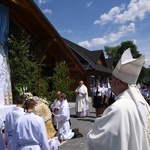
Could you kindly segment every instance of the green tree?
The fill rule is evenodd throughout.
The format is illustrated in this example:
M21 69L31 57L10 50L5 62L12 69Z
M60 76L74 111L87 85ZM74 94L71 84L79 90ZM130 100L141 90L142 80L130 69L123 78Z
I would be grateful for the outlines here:
M137 49L137 46L132 42L134 41L127 41L123 42L119 45L115 47L109 47L105 46L104 49L105 52L108 57L114 58L114 59L117 63L121 57L121 56L126 49L130 48L131 50L131 51L133 58L137 58L141 56L141 55ZM142 67L142 70L139 77L138 82L144 82L146 79L145 75L146 71L146 68L144 67Z
M134 41L124 41L126 42L122 42L120 45L113 47L104 46L104 51L107 57L108 55L109 59L111 57L112 59L113 57L115 61L118 62L121 56L126 49L130 48L131 50L131 52L134 58L137 58L141 56L141 55L137 49L137 46L132 42Z
M118 62L121 56L126 49L130 48L131 50L131 51L133 58L137 58L141 56L141 55L137 49L137 46L132 42L134 41L124 41L126 42L122 42L118 48L117 53L116 61Z
M120 46L113 47L105 46L104 47L104 51L107 57L110 58L116 58L117 56L117 52Z
M140 80L142 83L146 83L150 81L150 75L149 77L150 73L150 68L143 67L141 72L142 76L141 74L141 80Z
M32 40L30 35L26 36L25 32L23 31L18 31L15 35L15 36L11 34L8 43L8 59L10 66L10 72L12 88L13 95L13 99L15 99L18 94L29 92L33 93L41 97L47 97L49 92L48 91L49 87L48 78L42 78L41 73L41 69L44 64L42 64L42 60L39 61L39 60L34 53L34 52L31 48L31 42Z
M62 62L57 62L54 68L54 73L52 77L51 76L52 85L52 89L53 89L50 94L51 94L51 101L53 101L56 97L56 92L59 91L60 91L66 94L67 96L67 100L70 101L73 95L73 91L70 90L70 86L73 82L74 84L74 80L70 78L69 74L70 76L70 73L68 67L68 66L65 61L60 61Z

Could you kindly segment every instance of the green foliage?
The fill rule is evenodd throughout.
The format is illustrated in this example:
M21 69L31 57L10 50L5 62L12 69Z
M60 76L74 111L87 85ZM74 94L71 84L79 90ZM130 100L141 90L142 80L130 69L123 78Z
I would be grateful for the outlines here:
M133 58L137 58L141 56L141 53L140 55L138 49L137 51L137 46L132 42L134 41L125 41L127 42L122 42L120 45L120 46L117 51L117 57L116 58L117 62L118 62L121 56L126 49L130 48L131 50L131 51Z
M51 100L53 101L56 97L56 92L59 91L60 91L66 94L67 95L67 99L69 101L72 97L73 93L74 92L70 90L70 85L75 81L69 77L69 73L70 75L69 71L68 66L65 61L62 61L58 63L59 62L57 62L54 69L54 73L52 77L51 76L52 85L53 83L52 87L53 89L50 94L51 94Z
M150 73L150 68L146 68L143 66L139 77L139 81L142 83L148 83L146 82L150 81L150 75L149 77Z
M10 66L10 73L12 86L13 98L17 98L15 97L19 94L27 92L31 92L33 95L33 93L39 96L40 97L47 97L49 92L48 91L49 87L48 82L49 84L48 78L42 78L41 73L41 69L44 64L37 58L34 52L36 50L31 49L31 42L32 40L30 35L26 36L24 31L18 31L15 35L15 36L11 34L8 43L8 59Z
M106 56L113 58L114 58L114 59L117 63L121 57L121 56L126 49L130 48L131 50L131 51L133 58L137 58L141 56L141 55L137 49L137 46L132 42L134 41L127 41L123 42L119 45L115 47L110 47L106 46L104 47L104 51L106 54ZM144 67L143 66L139 77L138 82L146 82L148 79L147 69Z
M118 49L119 49L119 46L113 47L104 46L104 51L107 57L110 58L116 58Z
M106 55L107 56L115 59L116 62L118 62L121 56L126 49L130 48L131 50L131 52L134 58L136 58L140 57L141 53L140 55L138 50L137 52L137 46L132 42L134 41L125 41L127 42L123 42L119 45L115 47L110 47L106 46L104 47L104 51Z

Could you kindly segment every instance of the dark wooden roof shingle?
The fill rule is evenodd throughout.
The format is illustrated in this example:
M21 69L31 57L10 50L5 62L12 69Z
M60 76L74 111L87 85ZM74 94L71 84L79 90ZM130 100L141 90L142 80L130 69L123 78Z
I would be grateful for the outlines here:
M112 70L101 64L99 64L97 63L100 58L100 57L103 52L102 50L90 51L85 48L82 47L64 38L63 39L64 41L69 48L75 53L78 58L80 57L80 58L84 59L85 64L80 61L85 70L94 70L107 73L111 73L112 71Z

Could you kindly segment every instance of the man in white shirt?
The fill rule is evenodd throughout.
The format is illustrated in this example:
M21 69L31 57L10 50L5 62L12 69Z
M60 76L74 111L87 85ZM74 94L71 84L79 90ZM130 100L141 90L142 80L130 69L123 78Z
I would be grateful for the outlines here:
M116 95L116 100L113 104L106 108L104 112L102 117L96 119L92 129L87 136L87 142L90 150L100 150L98 149L107 150L150 150L150 107L141 94L139 90L136 86L136 82L140 73L144 60L144 56L142 56L137 59L133 59L129 48L123 54L112 74L111 87L112 92Z
M18 96L16 101L17 105L15 106L14 107L10 112L6 114L5 121L5 140L7 144L7 150L13 150L11 145L12 143L12 136L14 128L16 121L20 116L24 115L24 113L25 113L23 108L22 108L24 104L26 99L25 98L25 97L21 95L22 96Z

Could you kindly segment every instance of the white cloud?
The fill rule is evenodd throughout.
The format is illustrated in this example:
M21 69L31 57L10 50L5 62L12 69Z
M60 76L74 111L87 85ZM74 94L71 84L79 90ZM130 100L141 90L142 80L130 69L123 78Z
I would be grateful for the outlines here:
M150 65L150 58L149 60L150 56L150 52L149 51L150 47L150 43L148 39L143 39L145 40L141 39L143 40L139 39L138 40L137 45L136 43L139 52L143 55L145 55L145 61L144 65L145 67L149 67Z
M50 1L51 0L38 0L39 5L40 4L44 4Z
M71 34L74 32L70 29L67 30L65 30L66 33Z
M134 22L132 21L143 20L148 12L149 14L150 12L150 0L138 0L140 1L135 0L131 0L131 1L127 7L127 9L125 9L125 5L123 4L119 7L115 6L117 7L112 8L109 12L104 14L100 16L100 19L95 21L94 24L105 24L111 21L113 21L115 23L127 23L125 22L130 21Z
M92 39L91 44L95 46L101 45L102 44L106 44L107 43L107 39L106 41L105 37L101 38L96 38Z
M90 7L92 4L92 2L90 2L85 5L88 7Z
M128 6L126 11L123 12L125 13L119 14L117 15L114 21L116 23L124 23L128 21L144 20L143 19L145 18L146 14L150 12L150 0L140 0L136 2L132 1L130 3Z
M79 46L90 48L91 47L91 43L90 42L86 40L86 41L79 42L78 45L81 45Z
M147 67L145 68L150 67L150 59L146 58L145 61L144 66Z
M117 14L118 14L123 10L125 9L125 5L123 3L120 7L116 7L118 6L112 8L107 14L105 12L104 14L100 16L100 20L97 20L93 23L96 24L105 24L109 22L114 20Z
M52 10L48 9L46 9L42 12L45 14L51 14L52 12Z
M61 34L66 34L64 33L71 34L73 33L73 30L69 29L66 29L59 31Z
M120 39L122 37L126 36L128 34L135 33L135 24L134 23L130 23L127 27L127 25L124 25L119 27L119 31L116 33L110 33L108 36L108 38L111 43L116 41Z
M136 45L137 44L137 40L135 39L133 39L133 43Z
M135 32L135 25L134 23L130 23L127 27L127 25L124 25L120 26L118 32L114 33L116 32L112 32L109 34L99 38L95 38L90 41L90 42L86 40L86 41L81 42L77 43L81 46L89 48L93 47L97 47L97 46L106 44L111 43L112 43L127 35Z

